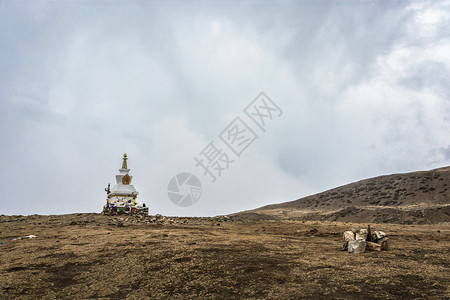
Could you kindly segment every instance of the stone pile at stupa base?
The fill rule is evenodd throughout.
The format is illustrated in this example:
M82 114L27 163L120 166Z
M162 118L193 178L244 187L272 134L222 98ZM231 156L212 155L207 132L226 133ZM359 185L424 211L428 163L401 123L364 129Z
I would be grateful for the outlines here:
M105 190L107 194L106 204L103 208L103 214L141 214L148 215L148 207L146 207L145 202L141 204L137 202L137 197L139 193L136 190L133 185L131 185L132 178L129 174L130 169L128 169L127 164L127 155L125 152L123 159L123 163L118 175L116 175L116 183L111 190L109 183L108 186Z

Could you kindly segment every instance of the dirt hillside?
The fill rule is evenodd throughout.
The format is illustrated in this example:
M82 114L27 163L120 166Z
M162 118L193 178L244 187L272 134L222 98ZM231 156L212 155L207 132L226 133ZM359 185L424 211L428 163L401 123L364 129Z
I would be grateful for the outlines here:
M290 202L265 206L260 208L231 215L233 218L250 220L267 219L320 220L351 222L366 222L412 224L436 224L450 221L450 166L433 170L382 176L359 181Z

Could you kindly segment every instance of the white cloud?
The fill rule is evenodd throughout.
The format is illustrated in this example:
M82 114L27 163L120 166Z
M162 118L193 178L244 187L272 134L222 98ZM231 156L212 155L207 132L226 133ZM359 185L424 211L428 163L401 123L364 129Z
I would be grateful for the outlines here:
M193 7L180 3L115 3L111 5L95 3L26 3L0 2L0 101L0 155L6 159L0 175L0 202L5 213L58 213L100 210L104 200L103 187L113 180L120 165L122 153L127 151L134 184L153 213L176 215L206 215L228 213L276 202L287 201L340 184L374 175L436 167L448 164L450 114L448 81L450 41L446 33L449 23L448 2L402 4L372 3L363 6L344 3L337 5L311 2L277 3L246 2L234 5L206 3ZM268 130L215 184L209 184L192 159L229 124L260 91L265 91L284 111L283 116L273 122ZM204 195L195 206L183 209L172 204L166 196L168 180L179 172L193 172L205 183Z

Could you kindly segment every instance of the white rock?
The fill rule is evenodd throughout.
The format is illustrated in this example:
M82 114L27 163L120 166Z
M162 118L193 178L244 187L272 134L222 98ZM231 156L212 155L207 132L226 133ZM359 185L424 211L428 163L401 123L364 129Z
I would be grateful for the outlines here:
M380 231L374 231L374 233L376 237L377 240L379 240L385 237L386 235L384 232Z
M350 241L355 240L355 234L351 231L345 231L343 235L344 236L344 240L346 241Z
M359 229L361 230L357 231L355 237L356 235L356 240L366 240L367 238L368 233L367 229Z
M364 253L366 248L366 241L364 240L357 240L353 241L349 241L348 244L348 252L351 253L357 254Z

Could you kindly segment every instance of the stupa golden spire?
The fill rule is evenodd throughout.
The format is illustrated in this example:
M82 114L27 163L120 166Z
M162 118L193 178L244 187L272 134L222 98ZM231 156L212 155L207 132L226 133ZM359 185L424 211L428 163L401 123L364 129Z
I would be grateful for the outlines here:
M127 155L125 152L124 154L122 168L123 169L128 169L127 166Z

